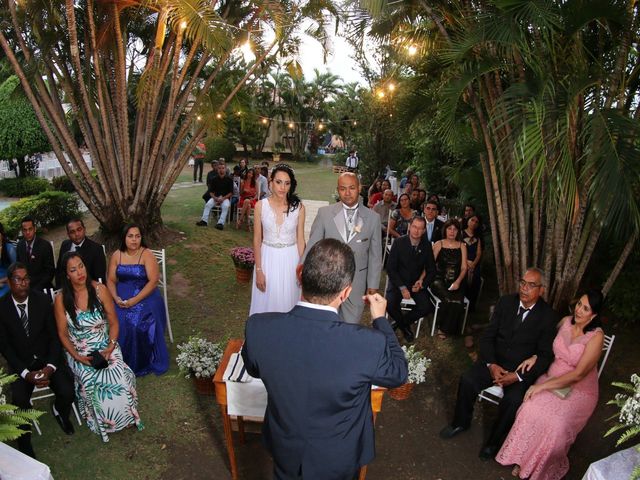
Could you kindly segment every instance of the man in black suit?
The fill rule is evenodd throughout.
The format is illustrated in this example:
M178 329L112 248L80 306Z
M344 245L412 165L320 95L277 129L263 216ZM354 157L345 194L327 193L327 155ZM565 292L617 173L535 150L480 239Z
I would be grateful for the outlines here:
M427 223L426 228L426 237L429 242L434 243L442 238L442 232L443 222L437 218L439 210L439 205L432 200L428 200L424 205L424 217Z
M409 227L408 234L395 240L390 252L386 270L389 278L389 285L386 293L387 305L387 311L403 334L407 342L413 341L414 336L410 326L417 320L431 312L433 308L427 294L426 289L435 278L436 270L435 262L430 242L425 238L426 220L421 217L413 217ZM405 316L401 309L401 300L412 298L416 304Z
M79 253L92 280L106 282L106 260L103 247L99 244L87 238L84 223L80 218L72 218L67 224L66 228L69 239L63 241L60 247L57 265L56 278L56 284L60 289L61 285L62 276L65 272L61 270L61 261L64 254L70 251L74 251Z
M21 227L23 238L18 242L17 249L17 261L26 265L28 269L32 290L40 290L52 288L52 282L55 272L53 248L49 242L36 236L36 229L34 220L30 217L24 217L21 223Z
M519 294L502 296L496 305L490 324L480 340L480 354L477 362L461 377L453 422L439 433L442 438L448 439L469 428L477 395L484 389L496 384L503 388L504 395L499 405L498 417L494 424L489 438L480 452L480 459L487 460L494 457L502 444L512 425L527 388L543 373L547 370L553 359L552 345L556 332L556 325L559 319L557 314L541 297L544 292L544 273L536 268L529 268L520 281ZM515 372L520 363L533 355L537 355L537 360L533 368L525 372Z
M374 457L374 433L370 400L372 384L392 388L403 384L408 376L406 359L385 317L386 300L378 294L366 295L373 319L373 328L343 322L338 313L338 306L348 298L355 269L354 254L349 246L336 239L322 239L312 247L297 272L302 288L302 299L289 313L265 313L252 315L247 322L242 354L247 370L251 375L262 379L268 392L268 403L263 428L264 440L274 459L274 479L353 479L359 467L372 461Z
M30 283L27 267L17 261L8 268L8 276L11 293L0 300L0 351L7 361L12 372L20 377L10 385L12 393L12 404L23 409L31 408L30 399L34 388L49 386L56 396L52 411L63 431L69 435L74 433L73 424L68 420L74 396L74 387L72 375L62 356L62 348L58 338L50 298L44 294L36 291L30 291ZM35 458L31 443L31 435L29 431L17 439L19 451Z

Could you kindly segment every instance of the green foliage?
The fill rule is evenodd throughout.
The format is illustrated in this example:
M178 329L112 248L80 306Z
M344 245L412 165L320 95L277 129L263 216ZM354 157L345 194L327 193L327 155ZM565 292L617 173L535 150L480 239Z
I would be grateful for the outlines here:
M20 162L24 156L39 152L50 151L50 145L36 117L31 105L18 86L20 82L16 76L9 76L0 86L0 158L4 159L17 158Z
M32 410L19 410L16 406L6 403L6 399L3 393L4 387L17 379L17 375L7 375L0 368L0 442L4 442L15 439L25 433L25 430L21 430L19 426L28 424L42 415L43 412Z
M226 138L221 137L207 138L205 141L206 150L205 161L210 163L211 162L216 161L220 158L224 158L228 164L231 162L236 151L234 143Z
M70 193L74 193L76 190L68 176L64 175L63 176L53 177L51 181L52 186L53 190L65 192Z
M38 194L47 190L50 188L50 184L46 179L35 177L20 177L18 178L6 178L0 180L0 189L6 196L13 197L25 197Z
M16 202L4 210L0 212L0 219L10 237L15 237L18 232L22 218L29 216L33 217L38 226L45 227L64 224L72 217L79 215L79 205L77 197L69 193L56 191L45 191L38 195L22 199Z

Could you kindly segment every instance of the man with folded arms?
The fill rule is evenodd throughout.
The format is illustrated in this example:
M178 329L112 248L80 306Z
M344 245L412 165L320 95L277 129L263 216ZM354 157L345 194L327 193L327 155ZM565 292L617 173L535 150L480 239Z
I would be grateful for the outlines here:
M348 298L355 269L354 254L349 246L335 239L324 239L317 242L309 251L303 265L298 266L297 274L302 286L302 299L290 312L254 314L247 322L242 356L249 375L263 379L268 395L268 403L263 426L264 441L274 460L274 479L334 480L354 479L360 466L370 463L375 456L374 433L370 400L372 384L392 388L404 384L407 376L407 362L395 336L385 317L386 300L378 294L366 295L373 319L373 328L343 322L338 315L338 306Z
M514 422L516 413L522 402L526 391L549 366L553 359L552 343L556 333L556 326L559 319L557 314L541 297L544 293L544 273L538 268L529 268L519 281L519 293L501 297L496 306L489 326L481 337L479 359L460 379L453 423L440 432L441 439L449 439L468 429L470 425L477 396L483 390L493 385L500 385L505 393L498 406L498 416L494 424L490 435L479 455L482 460L488 460L496 455ZM533 368L525 372L516 372L517 368L525 359L537 354L537 360Z
M69 418L74 395L73 377L62 356L62 348L58 337L50 298L42 293L30 290L30 279L25 264L15 263L8 268L8 277L11 292L0 300L0 351L7 361L12 372L20 377L10 385L13 404L22 409L31 409L30 399L34 388L49 386L56 396L55 402L52 406L52 412L63 431L69 435L74 434L74 428ZM31 435L29 431L17 439L19 450L28 455L35 458L31 443Z

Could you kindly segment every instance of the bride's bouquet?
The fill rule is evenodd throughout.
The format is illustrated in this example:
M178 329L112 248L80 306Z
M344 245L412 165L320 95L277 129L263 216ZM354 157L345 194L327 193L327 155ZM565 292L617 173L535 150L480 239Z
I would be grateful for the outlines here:
M630 381L632 383L617 382L613 382L612 385L622 389L626 392L624 393L617 393L614 398L607 403L615 405L619 408L619 412L609 419L617 418L616 424L605 433L605 437L619 430L624 430L622 434L615 444L617 446L639 435L640 435L640 376L636 374L632 374ZM640 465L636 465L629 480L640 479ZM640 451L640 445L636 448Z

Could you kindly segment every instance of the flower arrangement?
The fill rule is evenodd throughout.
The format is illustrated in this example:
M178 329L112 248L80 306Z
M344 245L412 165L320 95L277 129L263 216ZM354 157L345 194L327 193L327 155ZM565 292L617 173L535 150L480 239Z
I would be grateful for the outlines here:
M252 269L255 263L255 259L253 249L249 247L234 247L230 252L232 260L237 268L248 269Z
M618 413L609 419L617 418L617 423L605 433L605 437L620 430L625 430L616 442L616 447L634 437L640 435L640 376L637 374L633 374L630 379L630 383L616 382L611 383L614 386L623 389L626 393L617 393L614 398L607 403L615 405L620 409ZM631 475L630 480L635 480L640 479L640 465L636 465ZM640 445L636 448L640 453Z
M218 343L214 343L202 338L194 336L189 338L187 342L178 345L177 347L180 352L176 357L176 361L180 371L186 374L184 378L189 378L193 375L197 378L208 378L213 376L223 356L223 347Z
M408 362L408 376L407 383L419 384L426 381L426 371L431 365L431 360L426 358L422 351L416 351L414 345L412 345L408 348L402 345L402 349Z
M0 441L3 442L16 439L27 431L19 429L19 426L29 423L41 416L43 412L32 410L22 410L13 405L6 403L6 398L3 392L3 387L14 381L18 377L15 375L7 375L0 368Z

